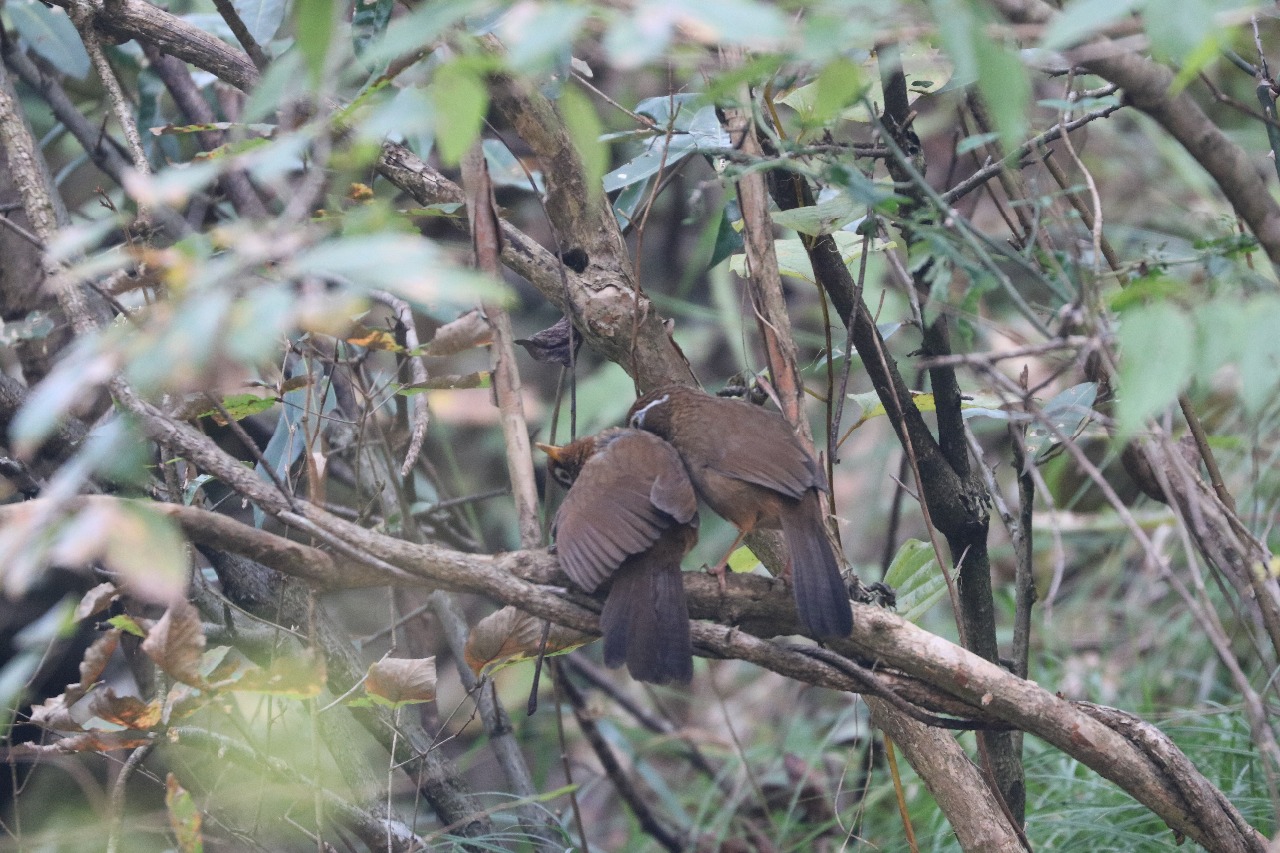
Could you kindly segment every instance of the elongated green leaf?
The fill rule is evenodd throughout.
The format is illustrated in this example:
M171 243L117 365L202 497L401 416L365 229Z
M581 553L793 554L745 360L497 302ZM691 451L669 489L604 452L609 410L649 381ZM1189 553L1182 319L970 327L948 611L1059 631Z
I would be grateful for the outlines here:
M907 539L895 556L885 577L885 583L895 590L899 615L911 622L918 621L929 609L947 593L946 579L940 571L931 544L915 539Z
M1146 0L1075 0L1067 4L1044 32L1041 46L1051 50L1069 47L1076 45L1115 22L1131 14L1134 9L1143 5Z
M285 17L286 7L285 0L233 0L232 5L255 41L265 49L276 34Z
M1097 383L1085 382L1068 388L1051 398L1043 407L1043 414L1059 431L1070 437L1077 436L1093 413L1092 408L1097 392ZM1035 421L1029 428L1027 434L1027 451L1029 457L1038 457L1059 442L1044 424Z
M471 63L454 61L437 69L430 88L431 96L436 109L437 122L435 129L436 143L442 160L448 165L457 165L468 149L479 136L488 104L488 91Z
M326 63L334 33L336 16L334 0L296 0L295 11L295 25L297 36L297 45L305 60L313 86L318 85L323 77Z
M1184 312L1166 302L1159 302L1124 313L1118 334L1121 349L1120 384L1116 411L1120 433L1127 436L1140 428L1144 420L1170 404L1190 378L1194 364L1194 331L1191 321Z
M566 126L583 162L587 183L593 195L598 196L608 164L608 152L599 139L604 128L590 101L577 88L565 87L561 93L559 104Z
M353 47L357 56L363 56L370 46L385 34L394 4L393 0L357 0L352 20L352 33Z
M83 80L89 71L90 61L75 27L63 10L49 6L35 0L11 0L4 5L14 28L22 39L39 55L64 74Z
M772 217L775 224L796 230L801 233L814 236L833 233L861 216L865 213L865 206L857 204L850 196L844 193L839 194L817 204L774 213Z

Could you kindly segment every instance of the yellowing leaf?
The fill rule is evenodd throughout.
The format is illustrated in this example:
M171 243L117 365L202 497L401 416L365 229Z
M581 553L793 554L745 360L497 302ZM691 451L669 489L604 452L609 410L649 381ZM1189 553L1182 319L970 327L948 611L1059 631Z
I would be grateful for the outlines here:
M220 401L223 408L233 421L238 421L271 408L278 401L274 395L265 396L261 394L245 393L225 397ZM229 420L216 408L212 408L200 413L198 417L210 417L220 426L226 426Z
M394 336L388 329L375 329L356 324L345 338L348 343L370 349L396 352L400 352L405 349L397 342Z
M408 396L428 390L441 390L487 388L491 385L491 371L486 370L464 375L448 375L433 377L424 382L403 385L395 392L404 396Z
M203 849L201 829L202 825L202 816L190 793L179 784L171 771L166 778L165 802L170 824L180 853L202 853Z
M746 545L738 548L731 554L727 563L729 570L735 573L752 572L761 561Z
M297 656L280 656L275 658L267 668L253 666L244 670L233 686L233 690L281 696L300 699L313 698L319 695L325 685L327 672L323 657L308 652Z
M117 696L111 687L103 687L94 693L89 702L89 711L94 717L106 723L128 729L144 731L152 729L160 722L161 706L159 701L146 702L135 696ZM91 729L96 727L86 723Z

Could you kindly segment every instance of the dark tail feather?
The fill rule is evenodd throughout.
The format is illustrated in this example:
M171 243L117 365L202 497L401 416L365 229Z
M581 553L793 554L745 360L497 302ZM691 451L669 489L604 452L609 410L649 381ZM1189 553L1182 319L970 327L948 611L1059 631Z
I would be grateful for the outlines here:
M675 682L688 683L692 677L692 654L689 619L679 562L659 559L650 552L628 560L617 570L601 616L601 628L604 638L604 662L610 667L616 667L625 662L632 678L656 684Z
M793 588L800 622L809 634L818 638L848 637L852 630L852 617L847 587L841 575L840 567L823 526L820 499L817 491L812 491L802 500L784 507L781 518L784 535L791 560Z

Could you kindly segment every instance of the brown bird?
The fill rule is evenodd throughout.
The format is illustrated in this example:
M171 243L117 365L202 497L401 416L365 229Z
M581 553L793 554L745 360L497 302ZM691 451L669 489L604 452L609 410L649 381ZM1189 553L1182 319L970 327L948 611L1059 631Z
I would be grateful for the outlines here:
M822 472L784 417L743 401L715 397L684 386L667 386L640 397L628 412L628 425L657 434L672 445L682 458L697 492L714 511L739 528L741 537L758 528L781 528L787 547L798 616L807 633L816 637L845 637L853 630L848 591L825 528L820 492L827 491Z
M569 489L552 525L559 559L568 576L588 594L612 580L600 619L605 663L614 668L625 662L633 678L653 683L688 682L692 676L692 651L688 613L680 562L697 541L697 497L679 456L668 443L648 432L615 427L560 447L538 445L548 456L548 473Z

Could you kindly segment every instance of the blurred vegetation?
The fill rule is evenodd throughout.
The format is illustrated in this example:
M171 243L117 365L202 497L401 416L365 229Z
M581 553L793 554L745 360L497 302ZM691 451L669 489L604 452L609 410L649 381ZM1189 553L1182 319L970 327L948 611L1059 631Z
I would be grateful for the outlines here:
M464 196L445 189L428 200L385 165L393 145L457 185L467 152L482 151L502 219L572 263L550 187L562 179L499 103L521 86L553 103L592 194L601 191L624 236L635 283L707 389L767 367L745 273L736 182L755 171L806 179L817 204L775 214L777 247L816 447L838 449L831 483L837 538L864 583L890 578L903 616L958 643L957 618L892 424L804 252L805 238L832 234L907 385L930 395L921 328L948 321L975 455L999 492L989 535L997 642L1012 657L1019 541L999 518L1019 513L1019 473L1035 481L1028 677L1053 693L1120 708L1156 725L1263 835L1277 832L1276 652L1256 596L1275 595L1280 542L1280 294L1267 235L1252 233L1231 191L1090 58L1132 53L1172 72L1168 95L1188 98L1248 160L1246 188L1275 204L1277 11L1269 5L1217 0L1027 4L1044 17L1020 19L1012 2L677 0L632 3L183 0L166 5L10 0L0 6L6 91L27 125L60 211L43 226L11 133L0 138L0 427L1 723L9 766L0 776L0 850L567 849L639 850L669 848L617 790L620 773L687 850L961 849L951 824L900 751L892 761L859 696L803 684L743 661L698 659L691 687L656 689L603 669L589 644L542 673L536 714L525 716L535 665L521 661L475 680L459 642L502 602L408 586L332 590L267 570L241 574L221 546L157 504L207 510L329 552L339 573L369 566L264 504L153 426L190 423L271 489L383 534L478 555L522 549L485 323L467 312L506 313L523 340L564 316L556 285L473 270ZM1156 813L1054 746L1026 737L1026 837L1032 849L1164 851L1181 841ZM543 442L619 424L648 365L610 362L576 312L588 340L568 370L517 351L528 432ZM1229 573L1121 456L1129 439L1169 436L1207 484L1212 451L1238 536L1257 582ZM737 532L707 510L686 570L716 563ZM907 87L909 127L886 129L886 86L899 69ZM762 129L768 155L743 156L727 126L744 113ZM475 813L448 818L431 798L443 779L465 790ZM493 727L513 730L532 788L517 787ZM364 680L367 667L386 657L420 664ZM90 56L99 50L125 97L116 100ZM558 496L538 469L544 524ZM605 773L591 727L621 764ZM1073 121L1070 135L1019 145ZM733 567L765 574L749 551ZM824 401L847 394L839 423ZM958 740L980 764L974 733ZM934 427L931 395L917 401ZM68 291L87 304L71 317Z

